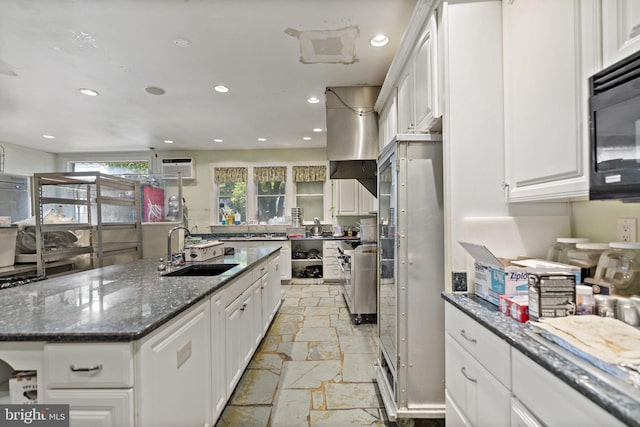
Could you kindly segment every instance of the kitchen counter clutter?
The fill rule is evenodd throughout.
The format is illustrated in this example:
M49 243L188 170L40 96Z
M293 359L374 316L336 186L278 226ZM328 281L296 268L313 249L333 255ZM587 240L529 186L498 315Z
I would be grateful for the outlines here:
M537 339L532 327L528 324L518 322L499 312L496 306L476 297L465 294L443 293L442 297L447 303L445 313L447 336L447 420L455 424L454 419L464 424L466 418L472 425L483 425L483 421L492 420L495 425L527 419L546 425L617 425L640 426L640 390L628 384L619 384L609 381L606 374L578 358ZM464 390L465 385L476 389L477 411L464 409L473 406ZM495 423L502 418L505 423Z
M91 270L0 291L0 303L4 309L0 319L0 403L25 403L13 401L9 376L13 370L36 372L37 404L69 404L71 424L77 427L101 426L118 427L170 427L178 425L214 425L278 311L282 299L279 274L280 246L273 245L253 248L237 248L234 254L205 263L188 263L184 266L161 270L157 260L143 260ZM166 275L186 272L195 267L210 269L207 276Z

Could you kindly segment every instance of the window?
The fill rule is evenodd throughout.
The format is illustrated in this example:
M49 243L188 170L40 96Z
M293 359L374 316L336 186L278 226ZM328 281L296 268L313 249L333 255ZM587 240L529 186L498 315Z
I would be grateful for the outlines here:
M286 184L287 168L282 166L274 167L254 167L254 180L256 184L257 218L258 222L275 223L284 223L286 196Z
M129 174L136 175L145 175L149 173L149 161L107 161L103 162L93 161L86 161L84 162L74 162L72 165L72 172L98 172L115 175L125 175Z
M218 222L221 222L223 215L240 213L242 222L247 220L247 182L248 170L244 167L217 167L214 173L214 180L217 187L217 192Z

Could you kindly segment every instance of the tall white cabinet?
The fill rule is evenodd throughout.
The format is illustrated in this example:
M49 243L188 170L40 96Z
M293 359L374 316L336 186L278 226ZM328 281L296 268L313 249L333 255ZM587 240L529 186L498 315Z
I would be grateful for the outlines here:
M598 0L573 1L569 0L515 0L503 2L505 161L505 184L508 202L563 199L586 195L588 190L588 97L587 78L597 71L599 55L598 24Z

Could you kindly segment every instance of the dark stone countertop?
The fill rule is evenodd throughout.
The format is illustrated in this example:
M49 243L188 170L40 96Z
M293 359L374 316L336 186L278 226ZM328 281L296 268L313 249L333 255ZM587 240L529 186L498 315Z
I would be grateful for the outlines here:
M543 367L555 376L608 412L629 426L640 427L640 391L635 395L630 395L622 392L599 379L594 373L598 369L585 370L573 362L538 342L525 333L532 328L525 323L518 322L499 312L497 307L473 295L453 293L442 293L443 299L456 307L477 321L499 337Z
M252 266L280 248L276 246L236 249L235 254L210 262L239 264L218 276L165 277L157 270L158 259L148 259L94 269L7 289L0 290L0 341L94 342L125 342L139 339L168 321L249 270Z

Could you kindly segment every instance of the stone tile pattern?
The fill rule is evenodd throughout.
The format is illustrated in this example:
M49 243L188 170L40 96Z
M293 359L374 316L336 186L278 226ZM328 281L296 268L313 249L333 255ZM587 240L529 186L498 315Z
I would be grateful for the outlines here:
M396 426L387 420L381 398L374 383L374 365L378 352L376 341L377 328L375 324L353 325L339 285L285 285L283 303L276 318L242 378L218 422L217 427L240 426L244 427L353 426Z

